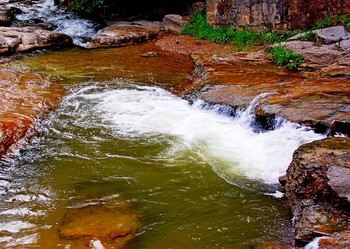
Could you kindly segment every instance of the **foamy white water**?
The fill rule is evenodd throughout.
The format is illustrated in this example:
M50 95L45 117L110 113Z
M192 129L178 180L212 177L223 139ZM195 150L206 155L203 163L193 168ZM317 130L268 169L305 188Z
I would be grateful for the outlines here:
M317 237L312 241L309 243L304 247L302 248L305 249L318 249L319 247L319 241L325 238L329 238L325 236L321 237Z
M162 89L154 87L136 87L132 89L120 89L97 91L91 87L87 87L68 97L68 101L72 105L76 105L75 110L80 112L84 117L86 110L78 103L82 98L93 103L89 108L103 119L103 123L113 130L115 136L138 137L162 135L172 140L173 148L167 152L175 155L184 151L197 151L204 160L211 162L216 171L226 176L241 175L253 179L261 180L267 183L278 183L278 177L284 174L292 158L293 152L302 144L323 138L324 137L306 128L289 122L284 122L278 129L263 133L254 133L246 123L247 115L241 115L237 118L220 115L212 111L202 110L200 100L191 106L186 101L179 98ZM87 122L80 120L76 122Z

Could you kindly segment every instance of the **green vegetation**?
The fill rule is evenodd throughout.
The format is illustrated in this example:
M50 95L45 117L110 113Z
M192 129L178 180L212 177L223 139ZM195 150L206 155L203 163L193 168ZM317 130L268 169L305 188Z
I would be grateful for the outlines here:
M345 13L347 14L337 15L330 15L328 16L324 19L317 22L313 28L313 29L317 29L324 28L336 25L340 25L344 26L348 29L350 29L350 13Z
M305 60L302 56L302 55L296 53L291 50L286 49L285 46L280 46L280 45L272 48L269 52L272 54L273 58L273 62L277 64L278 65L285 67L293 71L297 70L299 65L305 62Z
M98 10L98 9L102 7L105 2L105 0L74 0L74 4L72 8L73 11L84 14L90 14Z
M214 28L208 23L204 14L199 12L194 15L188 25L182 30L181 34L185 34L193 36L202 39L208 40L219 43L226 44L230 43L236 46L240 50L244 47L258 46L280 42L287 39L289 36L285 34L274 32L257 32L247 29L238 30L234 28L229 27L219 28Z

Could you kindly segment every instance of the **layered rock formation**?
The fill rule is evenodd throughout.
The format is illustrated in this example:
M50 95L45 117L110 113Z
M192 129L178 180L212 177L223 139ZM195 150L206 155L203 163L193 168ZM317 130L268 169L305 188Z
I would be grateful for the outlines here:
M11 53L16 52L20 52L42 48L45 48L59 46L67 46L72 44L72 40L69 36L64 34L51 31L43 30L39 28L33 27L23 27L19 28L11 27L0 27L0 54Z
M335 26L337 27L332 27L313 31L315 35L314 41L298 41L297 38L301 38L306 34L301 34L294 37L295 41L283 43L287 49L290 49L297 53L303 55L307 62L301 66L308 71L304 74L315 77L323 77L327 76L334 77L345 77L350 79L350 33L342 26ZM311 68L313 72L309 72Z
M242 26L263 27L285 28L287 20L288 1L284 0L262 0L254 1L250 0L246 1L238 0L225 0L221 1L215 0L207 0L207 16L208 22L215 26Z
M196 41L188 37L165 37L157 42L162 48L186 54L191 54L196 64L196 68L193 73L193 83L182 93L189 93L187 97L198 97L208 102L231 106L235 109L246 109L255 98L255 107L253 111L257 116L257 124L265 129L273 128L273 121L276 116L283 117L288 120L313 127L319 132L332 134L339 132L350 135L350 124L349 120L350 112L350 86L347 78L330 79L308 78L299 73L292 73L286 70L282 70L271 63L268 56L264 51L254 52L241 52L237 53L230 51L229 46Z
M338 14L350 12L350 2L348 1L328 0L271 0L207 0L207 16L209 23L215 26L235 26L244 27L248 26L260 29L265 28L286 29L305 28L313 26L315 22L324 18L330 14Z
M333 243L340 243L343 237L347 237L350 232L350 185L349 181L350 177L350 138L329 138L324 140L318 141L308 144L302 146L294 153L293 160L287 171L286 194L292 211L294 216L295 226L295 235L296 241L300 244L304 244L310 242L314 237L321 236L329 236L333 237ZM342 245L346 248L350 246L350 241ZM343 233L343 236L339 236L339 233Z

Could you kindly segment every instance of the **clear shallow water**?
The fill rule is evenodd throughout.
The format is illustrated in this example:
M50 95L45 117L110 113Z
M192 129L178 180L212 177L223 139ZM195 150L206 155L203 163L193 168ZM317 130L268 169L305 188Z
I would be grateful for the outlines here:
M61 246L57 232L67 206L83 200L118 195L129 201L142 218L142 231L127 248L251 248L267 241L287 243L291 226L290 215L284 202L271 196L276 190L277 177L283 174L291 159L292 153L300 144L321 138L321 136L290 123L284 123L277 130L264 133L254 133L248 125L249 115L242 113L238 118L226 117L209 110L203 110L200 102L190 105L185 101L157 87L139 86L135 82L117 79L103 83L90 81L73 90L62 102L59 108L39 128L39 136L15 161L1 164L0 246L37 245L42 248Z

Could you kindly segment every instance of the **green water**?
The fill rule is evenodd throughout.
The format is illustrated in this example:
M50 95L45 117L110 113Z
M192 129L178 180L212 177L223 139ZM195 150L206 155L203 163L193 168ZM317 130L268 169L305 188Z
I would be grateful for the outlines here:
M131 204L132 209L140 215L141 227L140 232L125 248L254 248L265 243L279 243L286 244L290 242L291 216L285 201L268 195L276 190L276 185L268 185L259 180L251 179L238 175L226 175L224 168L231 164L202 148L208 141L189 146L178 137L164 132L147 132L132 136L128 133L123 135L111 122L103 119L104 113L94 110L99 100L73 96L83 87L102 85L100 92L122 89L134 89L136 85L163 85L167 88L185 78L189 70L187 66L180 70L171 64L165 65L163 60L158 64L153 61L138 64L134 61L127 64L111 58L122 50L110 50L86 51L74 50L31 57L20 62L32 71L58 79L71 97L65 98L59 107L40 123L37 128L38 132L34 139L17 156L0 166L0 179L10 182L6 191L0 195L0 222L3 226L10 224L10 229L0 231L0 247L19 248L63 248L67 245L59 239L58 230L68 207L86 200L99 199L116 195ZM126 48L121 49L131 57L138 58L139 52L134 55ZM179 58L174 64L181 62L184 58ZM162 70L158 75L157 68Z

